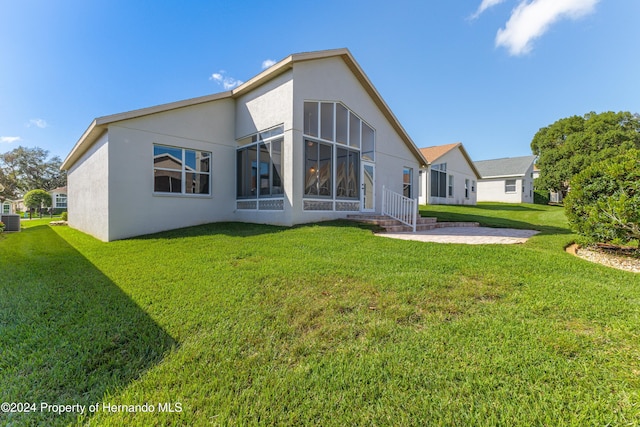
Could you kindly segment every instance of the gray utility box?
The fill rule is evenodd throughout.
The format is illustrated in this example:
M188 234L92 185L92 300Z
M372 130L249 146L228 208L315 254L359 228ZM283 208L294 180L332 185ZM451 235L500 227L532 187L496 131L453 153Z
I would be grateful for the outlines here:
M5 231L9 232L14 231L20 231L20 215L16 214L4 214L6 215L1 215L1 220L5 225Z

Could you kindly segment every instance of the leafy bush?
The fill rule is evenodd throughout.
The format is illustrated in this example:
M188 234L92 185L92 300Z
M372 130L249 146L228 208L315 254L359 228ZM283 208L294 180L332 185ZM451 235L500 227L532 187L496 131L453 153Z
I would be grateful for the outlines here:
M549 203L550 202L550 198L549 191L541 190L535 190L534 193L534 203L537 204L541 204L545 205Z
M2 233L5 229L6 226L5 225L1 220L0 223L0 233Z
M62 212L61 216L61 220L66 221L68 220L68 214L65 210L64 212Z
M564 201L565 211L572 229L591 242L610 242L618 244L625 244L640 240L640 150L631 149L624 154L610 159L594 163L572 179L570 183L570 190Z

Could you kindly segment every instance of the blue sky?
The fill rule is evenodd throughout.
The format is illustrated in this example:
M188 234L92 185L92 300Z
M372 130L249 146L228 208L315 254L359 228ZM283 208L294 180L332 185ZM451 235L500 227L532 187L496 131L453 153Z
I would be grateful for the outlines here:
M292 53L348 47L419 148L461 141L474 160L530 154L530 142L536 131L563 117L601 111L640 111L640 0L498 0L334 1L310 2L275 0L265 1L178 1L0 0L0 153L21 146L44 148L64 159L93 118L222 91L235 82L248 80L271 61L280 60Z

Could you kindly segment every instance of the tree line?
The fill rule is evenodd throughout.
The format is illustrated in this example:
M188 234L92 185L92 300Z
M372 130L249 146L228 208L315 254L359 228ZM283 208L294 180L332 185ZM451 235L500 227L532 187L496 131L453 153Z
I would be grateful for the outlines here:
M0 198L12 200L19 198L29 191L35 189L42 189L48 191L66 185L66 172L59 170L62 162L58 156L50 157L49 151L38 147L30 148L20 146L12 150L0 155Z

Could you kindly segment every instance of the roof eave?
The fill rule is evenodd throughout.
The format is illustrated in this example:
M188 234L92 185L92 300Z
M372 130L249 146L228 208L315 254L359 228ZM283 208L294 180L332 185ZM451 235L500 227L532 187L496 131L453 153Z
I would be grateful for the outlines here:
M69 170L73 165L93 144L106 130L106 127L97 124L98 119L94 119L74 146L61 165L59 170Z
M165 104L97 118L92 123L76 144L61 166L61 170L68 170L91 146L107 129L107 125L112 123L208 102L229 97L236 98L263 84L281 74L293 68L294 63L338 56L342 58L380 110L400 136L412 153L421 162L420 167L425 167L430 164L420 151L366 75L355 60L348 49L341 48L326 51L301 53L290 55L236 88L226 92Z
M523 177L527 174L510 174L506 175L501 175L485 176L481 176L481 179L497 179L502 178L519 177Z
M481 176L475 165L473 161L470 157L463 145L460 142L459 147L461 152L467 161L470 166L476 177L476 179L481 179Z

